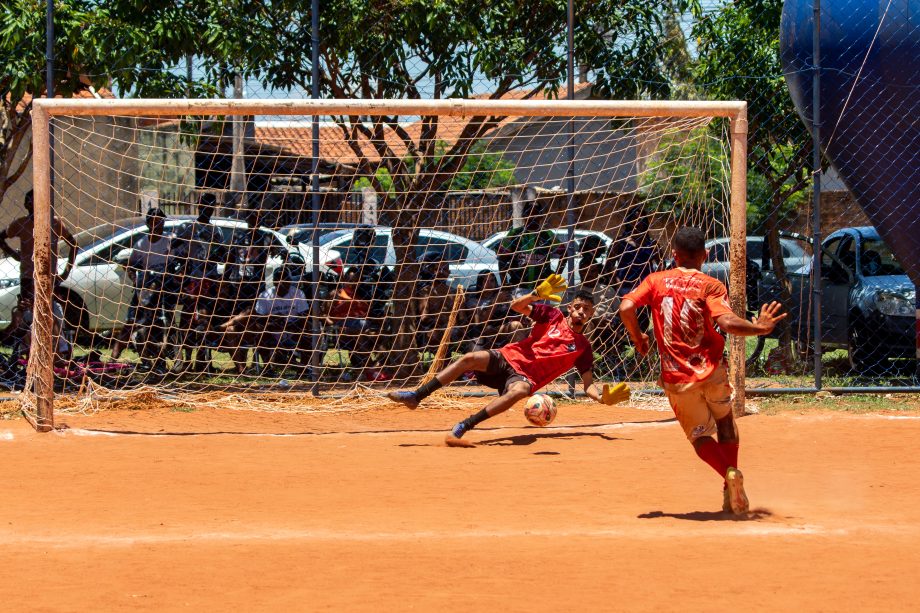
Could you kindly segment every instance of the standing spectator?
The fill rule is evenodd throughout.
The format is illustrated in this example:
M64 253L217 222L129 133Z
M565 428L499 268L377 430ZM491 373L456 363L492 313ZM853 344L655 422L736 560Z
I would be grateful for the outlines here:
M499 245L497 252L499 268L504 284L513 286L532 285L552 272L550 263L552 255L561 245L557 242L553 229L545 228L546 212L544 203L535 199L535 194L530 190L533 196L523 204L524 224L520 227L510 229Z
M227 262L227 251L222 230L210 221L216 206L216 197L211 193L204 193L200 199L197 219L180 227L172 241L172 248L181 277L182 288L180 304L179 325L182 336L181 341L182 361L178 362L174 370L181 370L189 366L199 369L208 367L210 363L210 349L200 346L207 331L210 327L219 288L218 277L218 265Z
M648 275L658 270L661 261L660 250L656 241L650 237L648 219L642 218L634 223L632 230L626 234L622 233L611 246L606 265L612 272L614 284L618 287L618 294L622 296L630 292Z
M449 284L449 268L440 251L430 250L423 253L420 260L421 265L420 282L416 284L416 291L410 306L410 312L416 319L416 345L421 353L435 353L449 322L454 296Z
M14 220L7 229L0 231L0 248L8 256L20 262L20 296L31 305L34 295L34 264L33 260L34 242L34 197L33 190L29 190L24 196L23 205L27 215ZM67 279L72 270L77 252L77 244L72 233L62 221L52 214L51 225L52 232L50 249L51 271L55 277L54 284ZM57 256L58 244L63 238L69 246L68 260L66 266L58 277L57 272ZM19 239L19 251L15 250L6 241L13 238Z
M259 229L261 212L257 209L249 209L245 214L247 229L235 231L232 237L228 261L220 283L220 296L219 307L221 315L233 315L252 311L254 302L264 288L265 282L266 267L271 251L271 235Z
M168 273L170 261L171 239L164 235L166 216L159 208L150 208L146 215L147 233L143 235L133 247L127 266L127 272L135 287L126 322L116 339L112 352L112 359L117 361L131 336L139 319L143 319L148 326L148 334L154 331L164 334L170 325L177 298L178 288L170 285L172 278ZM165 364L158 351L153 367L158 372L164 370ZM148 295L152 297L149 301L141 301L141 292L147 289ZM145 346L150 339L144 339Z
M596 235L590 234L583 241L580 247L581 253L579 260L579 264L580 282L582 289L593 292L601 279L603 270L603 265L599 260L602 255L605 248L604 242Z

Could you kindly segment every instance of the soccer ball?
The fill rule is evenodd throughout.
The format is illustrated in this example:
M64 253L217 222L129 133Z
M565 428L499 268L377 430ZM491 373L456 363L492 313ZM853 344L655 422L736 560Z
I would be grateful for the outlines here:
M557 412L555 403L550 396L543 394L535 394L529 398L525 404L524 413L527 420L533 425L542 427L551 423L555 417Z

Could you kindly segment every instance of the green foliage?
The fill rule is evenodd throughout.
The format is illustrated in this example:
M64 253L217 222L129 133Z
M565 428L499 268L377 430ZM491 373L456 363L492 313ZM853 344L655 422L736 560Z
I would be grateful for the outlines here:
M693 34L698 43L698 59L694 75L697 85L707 98L747 100L749 104L748 128L749 158L754 167L749 202L756 208L755 219L761 220L771 215L785 216L801 201L803 192L809 188L806 165L811 145L809 135L797 115L783 77L779 56L779 27L783 0L738 0L726 4L715 12L709 12L696 5Z
M727 185L729 161L723 138L714 135L707 125L688 130L675 131L664 135L659 142L656 152L641 179L643 196L647 202L646 209L657 212L670 212L680 219L685 212L698 211L700 206L706 206L716 217L715 224L724 224L722 217L723 207L718 204L728 202Z

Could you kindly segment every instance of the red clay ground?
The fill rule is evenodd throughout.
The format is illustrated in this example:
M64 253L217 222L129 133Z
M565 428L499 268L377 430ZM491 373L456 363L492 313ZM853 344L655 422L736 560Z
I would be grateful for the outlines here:
M468 411L381 409L350 415L294 415L228 411L168 412L109 412L90 417L59 417L71 429L51 434L35 434L24 421L0 422L0 550L4 559L0 598L4 611L219 610L258 611L319 610L515 611L604 610L902 610L916 607L920 566L920 470L915 459L920 432L920 413L843 414L838 412L792 411L741 418L742 466L755 513L742 522L720 514L721 482L694 454L668 413L588 406L564 406L552 428L528 428L518 410L491 421L468 436L482 444L473 450L444 448L443 431Z

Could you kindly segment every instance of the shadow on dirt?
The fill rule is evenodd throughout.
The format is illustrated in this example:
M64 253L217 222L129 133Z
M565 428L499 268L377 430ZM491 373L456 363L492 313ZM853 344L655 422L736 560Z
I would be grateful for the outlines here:
M537 434L524 434L485 440L481 441L477 441L477 445L530 445L541 439L549 439L570 440L583 437L594 437L609 441L622 440L632 440L618 437L614 437L598 432L549 432Z
M653 511L641 514L636 517L643 519L671 518L692 521L706 522L707 521L753 521L767 519L773 517L773 513L767 509L759 508L752 510L745 515L735 515L731 512L715 511L698 511L682 513L669 513L661 511Z

